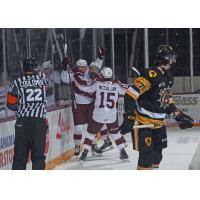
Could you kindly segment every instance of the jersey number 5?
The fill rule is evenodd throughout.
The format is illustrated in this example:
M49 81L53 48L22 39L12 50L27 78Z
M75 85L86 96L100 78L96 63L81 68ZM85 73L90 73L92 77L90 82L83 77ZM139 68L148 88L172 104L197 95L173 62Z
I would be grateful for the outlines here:
M115 103L113 99L111 98L115 96L115 93L105 93L107 94L107 98L106 105L107 107L111 109L114 108ZM105 92L101 92L100 95L101 96L99 108L104 108L105 106L104 104Z

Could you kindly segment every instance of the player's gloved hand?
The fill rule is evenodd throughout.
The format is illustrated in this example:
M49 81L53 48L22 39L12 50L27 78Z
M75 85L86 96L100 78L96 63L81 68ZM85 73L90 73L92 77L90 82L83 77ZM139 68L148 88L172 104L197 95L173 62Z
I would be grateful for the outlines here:
M135 122L135 115L134 117L132 112L127 112L123 114L123 119L124 117L122 125L120 126L121 134L124 135L132 130Z
M98 47L97 52L98 58L102 58L101 59L105 56L107 50L106 49L102 47Z
M70 64L70 58L68 57L64 57L60 66L61 70L65 70L66 72L69 62Z
M75 77L83 76L84 74L84 72L82 70L75 66L75 67L72 68L72 72L73 72Z
M177 121L180 123L179 126L181 129L184 129L193 127L193 123L194 121L191 117L187 115L182 112L179 112L181 113L177 115L175 119Z

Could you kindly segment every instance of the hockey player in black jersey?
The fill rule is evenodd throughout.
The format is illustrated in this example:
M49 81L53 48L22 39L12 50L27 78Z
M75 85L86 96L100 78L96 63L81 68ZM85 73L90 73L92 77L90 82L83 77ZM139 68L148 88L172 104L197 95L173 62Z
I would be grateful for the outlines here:
M32 169L41 170L45 169L45 153L44 155L45 147L46 133L47 127L45 122L46 116L46 87L47 83L45 77L45 76L42 72L37 73L36 69L39 63L33 58L28 57L24 60L23 64L23 68L24 74L13 81L13 84L11 85L7 94L7 107L12 110L16 112L16 116L17 118L15 126L15 132L14 155L12 167L13 170L25 170L29 154L31 151Z
M172 47L167 45L159 45L155 58L155 67L149 68L145 70L138 78L136 78L125 94L124 98L125 104L125 109L124 118L123 122L121 126L121 133L124 134L131 131L133 141L133 145L134 149L139 151L138 169L147 169L158 168L160 163L162 159L162 150L167 147L167 139L166 128L163 123L164 123L165 115L173 113L176 121L178 121L181 129L190 128L193 126L193 119L189 116L178 110L174 104L172 97L172 93L173 77L169 71L172 66L172 64L176 62L176 56L174 51ZM134 124L155 124L160 125L153 128L136 129L134 131L132 128Z

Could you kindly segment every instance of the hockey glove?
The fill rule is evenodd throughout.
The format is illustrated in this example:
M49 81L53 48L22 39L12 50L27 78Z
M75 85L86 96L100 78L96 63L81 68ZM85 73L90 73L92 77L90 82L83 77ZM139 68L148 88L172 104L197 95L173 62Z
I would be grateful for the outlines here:
M133 116L133 113L129 112L127 112L123 114L123 119L124 117L122 125L120 126L121 134L124 135L132 130L134 125L135 120L135 116Z
M98 58L102 59L105 55L107 50L105 48L99 47L98 46L97 52Z
M177 116L176 116L175 120L179 122L180 123L179 126L181 129L184 129L193 127L193 123L194 121L191 117L187 115L182 112L179 112L181 113Z
M68 57L64 57L60 66L61 70L65 70L66 72L69 62L70 64L70 58Z

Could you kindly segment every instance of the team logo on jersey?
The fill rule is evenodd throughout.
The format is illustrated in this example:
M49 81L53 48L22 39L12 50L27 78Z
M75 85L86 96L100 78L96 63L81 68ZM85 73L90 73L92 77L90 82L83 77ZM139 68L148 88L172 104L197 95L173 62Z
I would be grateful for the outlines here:
M157 75L156 71L152 70L150 70L149 73L149 77L156 77Z
M160 107L166 108L170 103L173 103L171 102L172 94L171 88L164 88L166 89L162 89L159 94L160 94L160 99L158 100L160 103Z
M146 137L145 140L146 145L149 146L150 146L152 142L152 138L150 137Z

